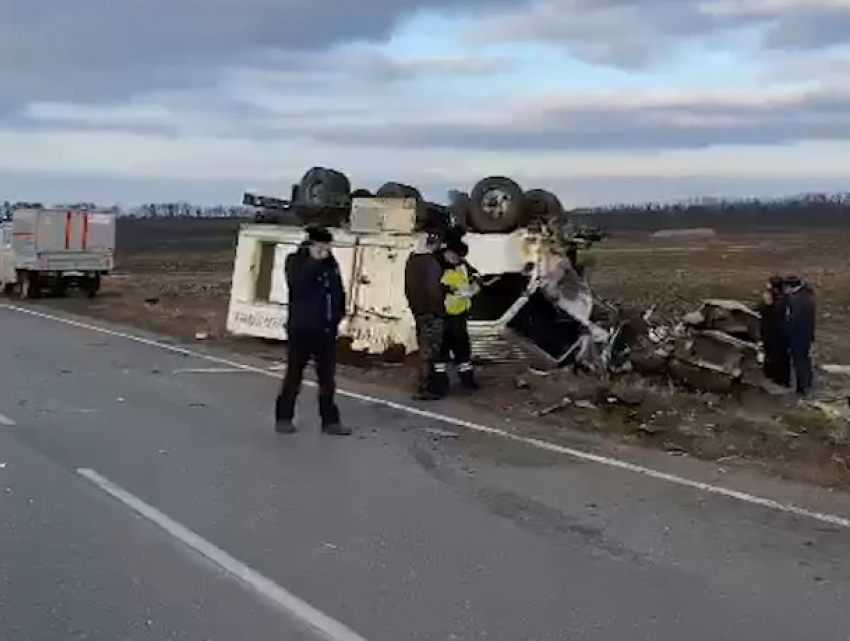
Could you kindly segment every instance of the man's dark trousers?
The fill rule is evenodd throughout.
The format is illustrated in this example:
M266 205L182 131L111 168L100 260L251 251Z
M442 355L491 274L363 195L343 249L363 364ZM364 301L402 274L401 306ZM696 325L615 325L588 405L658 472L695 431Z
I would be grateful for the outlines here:
M765 340L764 345L765 358L764 367L764 375L771 381L783 387L790 387L791 379L791 364L792 366L790 347L787 341L780 338L774 338L771 340Z
M438 393L435 368L439 360L444 336L444 316L436 314L423 314L415 316L419 356L418 392L421 394Z
M791 347L790 349L796 381L796 390L798 394L805 395L811 391L813 383L813 368L810 354L812 344L804 337L793 336L791 342Z
M298 336L290 337L288 353L287 369L276 404L276 420L281 421L293 421L296 401L300 391L305 367L312 358L314 362L319 386L319 410L323 426L335 425L340 422L339 411L335 403L336 337L328 336Z

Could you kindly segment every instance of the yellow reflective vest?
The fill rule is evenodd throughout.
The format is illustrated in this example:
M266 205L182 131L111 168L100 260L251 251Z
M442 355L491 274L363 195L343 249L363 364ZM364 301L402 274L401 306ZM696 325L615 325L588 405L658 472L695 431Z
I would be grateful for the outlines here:
M448 290L445 299L446 314L453 316L464 314L470 310L472 305L472 298L481 290L475 278L470 276L470 269L463 263L455 267L445 269L442 279L442 283Z

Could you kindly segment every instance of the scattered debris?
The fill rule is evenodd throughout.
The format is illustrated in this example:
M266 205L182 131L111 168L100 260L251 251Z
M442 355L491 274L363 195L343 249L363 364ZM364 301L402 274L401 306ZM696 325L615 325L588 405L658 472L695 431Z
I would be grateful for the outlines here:
M454 439L459 438L459 434L455 432L450 431L437 428L429 427L430 428L425 428L425 432L433 436L440 438L447 438Z
M573 401L568 397L564 397L561 401L536 412L535 411L535 415L539 417L544 417L565 409L573 405Z
M573 402L573 404L576 408L588 410L594 410L598 409L597 405L587 400L578 400Z
M820 367L826 373L839 376L850 376L850 366L846 365L830 364L826 364Z

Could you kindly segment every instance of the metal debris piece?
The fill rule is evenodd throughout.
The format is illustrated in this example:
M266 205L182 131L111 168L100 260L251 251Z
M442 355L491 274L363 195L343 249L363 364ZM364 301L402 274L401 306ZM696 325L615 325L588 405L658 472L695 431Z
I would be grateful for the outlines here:
M590 410L595 410L599 408L593 403L587 400L578 400L573 403L577 408L581 409Z
M565 409L573 405L572 399L568 397L564 397L561 401L553 405L547 407L534 413L539 417L547 416L557 412Z
M850 376L850 366L846 365L832 364L824 364L821 368L824 372L833 375Z
M425 432L433 436L441 438L459 438L459 434L447 430L443 430L438 428L425 428Z

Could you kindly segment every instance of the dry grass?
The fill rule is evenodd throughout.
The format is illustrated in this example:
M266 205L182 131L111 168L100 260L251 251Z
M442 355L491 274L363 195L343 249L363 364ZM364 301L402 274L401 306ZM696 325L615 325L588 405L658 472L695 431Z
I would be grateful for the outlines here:
M850 232L841 230L835 233L804 234L744 235L721 237L713 242L688 247L663 244L647 240L615 240L599 248L597 268L590 274L594 288L605 297L644 309L658 304L659 311L673 317L694 309L700 300L707 298L731 298L755 304L766 279L773 274L796 274L805 278L815 287L819 304L818 349L822 362L850 363L850 337L845 330L850 309L850 265L847 248L850 244Z

